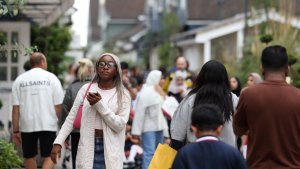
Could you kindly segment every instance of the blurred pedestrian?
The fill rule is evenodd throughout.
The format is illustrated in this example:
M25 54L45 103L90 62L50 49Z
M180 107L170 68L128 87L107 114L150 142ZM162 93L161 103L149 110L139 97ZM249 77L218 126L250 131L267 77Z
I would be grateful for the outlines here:
M23 156L25 159L25 168L30 169L37 168L36 156L38 152L37 147L39 142L41 155L43 158L42 168L53 168L54 164L50 158L50 154L53 142L56 136L56 132L58 129L58 119L60 118L61 106L63 99L63 91L62 86L58 78L53 74L47 71L47 61L45 55L39 52L35 52L30 57L30 64L32 68L24 73L18 76L14 83L12 88L13 102L12 118L13 126L13 140L17 145L22 143Z
M188 94L188 88L185 82L186 76L186 74L181 71L176 71L174 77L169 86L168 92L168 96L172 96L175 97L179 104L181 102L184 97Z
M166 77L165 83L163 88L165 92L169 92L169 86L170 84L173 80L175 76L175 72L177 71L181 71L181 72L185 78L184 81L185 85L189 88L191 88L193 84L192 74L187 68L188 64L186 58L182 56L180 56L176 58L175 63L176 64L170 71Z
M76 160L76 168L79 169L91 168L100 169L104 168L109 169L119 169L123 168L123 162L125 137L125 127L129 117L130 107L131 101L129 93L124 86L121 79L122 73L119 59L116 55L109 53L105 53L101 55L96 63L96 74L91 83L84 85L79 91L74 102L73 106L60 131L56 139L55 139L51 154L51 159L56 163L61 154L61 146L73 129L73 125L79 106L83 101L83 107L80 131L80 137ZM83 98L86 92L88 92L87 96L84 101Z
M234 119L233 124L235 133L240 136L248 133L249 140L248 141L247 161L249 169L266 168L299 168L300 164L300 136L299 138L300 128L299 122L300 116L300 106L299 102L300 98L300 90L286 83L285 79L288 74L288 55L286 50L283 46L267 46L263 51L261 57L262 71L265 81L248 88L241 94L240 99Z
M121 62L122 76L122 81L124 85L128 90L130 93L132 101L133 100L137 99L136 98L137 92L136 85L137 85L136 81L133 77L132 78L129 70L129 66L127 62Z
M261 77L258 73L254 72L253 72L249 74L247 79L247 83L245 87L241 90L241 93L246 89L249 87L253 86L262 82L262 78ZM248 136L246 135L244 135L240 137L241 139L241 148L240 146L241 151L246 159L247 148L248 142Z
M66 91L62 106L62 118L61 125L63 124L69 112L70 112L77 95L77 94L81 87L92 80L94 73L94 67L92 61L89 59L84 58L79 60L79 65L76 71L76 76L77 74L75 81L74 80L72 84L70 84ZM80 136L79 129L74 129L71 134L71 143L72 159L72 163L73 169L77 168L76 167L75 163L78 145ZM70 140L66 141L69 142L69 141Z
M240 96L241 90L241 83L238 77L234 76L235 77L231 77L230 80L230 86L231 92L235 94L238 98ZM243 142L241 137L237 137L237 141L236 141L238 149L241 149L242 143Z
M76 81L76 75L77 77L76 73L77 65L73 63L68 66L68 70L67 74L64 75L64 88L66 88L71 84L72 84L75 79Z
M253 86L254 85L262 82L262 78L261 77L258 73L254 72L253 72L248 75L247 84L248 88L249 86Z
M194 109L191 117L192 129L197 139L196 143L192 143L183 147L183 148L179 150L174 161L172 169L194 169L198 168L205 169L203 168L220 169L246 169L247 167L246 162L239 151L233 147L226 144L219 140L219 136L222 130L224 123L224 119L223 114L221 110L217 105L208 104L204 104L196 107Z
M142 76L142 74L141 70L138 66L134 66L130 69L131 75L131 77L135 78L138 77Z
M195 86L184 100L180 104L173 116L171 124L171 146L177 150L187 143L190 143L196 141L196 137L194 136L191 130L191 121L190 117L194 107L204 104L215 104L219 106L222 111L223 109L223 115L225 119L224 127L220 135L220 140L233 146L236 146L236 138L233 132L232 125L232 116L236 106L238 102L238 97L230 91L230 86L228 77L226 69L223 64L214 60L212 60L204 64L195 82Z
M235 77L231 77L230 80L230 88L232 93L233 93L238 97L240 96L241 88L241 83L238 77L234 76Z
M25 71L27 71L31 69L30 60L28 60L24 63L23 67Z
M126 126L126 132L124 152L124 158L123 162L124 164L123 169L133 169L136 167L141 167L141 156L143 152L142 149L139 144L140 144L140 140L133 137L132 136L131 130L132 128L132 119L129 119Z
M148 169L151 160L156 148L158 144L164 142L164 136L169 138L167 122L164 116L161 108L166 94L163 91L160 85L162 78L162 74L159 70L154 70L149 73L145 83L141 91L137 104L136 110L133 121L132 131L132 135L141 140L142 141L143 155L142 169Z
M134 112L136 109L137 103L138 97L139 99L140 92L142 89L144 83L143 78L142 76L139 76L135 77L137 83L136 90L137 88L137 92L135 100L132 100L132 108Z
M248 76L246 86L240 91L242 92L247 88L253 86L262 82L262 78L261 77L258 73L254 72L250 73Z

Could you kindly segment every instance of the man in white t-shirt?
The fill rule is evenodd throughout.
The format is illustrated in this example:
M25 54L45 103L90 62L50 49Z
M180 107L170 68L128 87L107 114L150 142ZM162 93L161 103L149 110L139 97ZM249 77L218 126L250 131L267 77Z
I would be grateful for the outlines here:
M14 83L12 88L13 102L12 118L13 126L13 140L17 145L22 143L23 154L26 169L37 168L36 156L37 154L37 145L39 139L41 156L44 158L42 166L44 168L54 168L54 163L50 160L50 155L53 143L56 137L56 132L58 128L58 118L60 118L61 106L64 96L61 83L55 75L47 71L47 63L46 58L42 53L36 52L30 56L30 62L32 69L18 76Z

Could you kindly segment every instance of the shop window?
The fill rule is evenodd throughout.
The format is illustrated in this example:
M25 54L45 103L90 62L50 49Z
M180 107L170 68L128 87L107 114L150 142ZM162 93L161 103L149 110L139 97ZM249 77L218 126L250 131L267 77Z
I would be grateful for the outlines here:
M7 67L5 67L1 66L0 69L0 80L2 81L6 81L7 79Z
M0 50L0 63L7 63L7 57L8 59L7 52L6 50L2 50L1 52Z
M11 80L13 81L17 78L18 74L18 67L11 67Z
M5 32L0 32L0 45L5 45L7 42L7 33Z
M18 51L16 50L12 50L11 53L11 62L13 63L17 63L18 61L18 56L19 58L18 53Z
M12 32L11 37L11 44L14 45L18 44L19 40L18 41L19 36L18 38L18 32Z

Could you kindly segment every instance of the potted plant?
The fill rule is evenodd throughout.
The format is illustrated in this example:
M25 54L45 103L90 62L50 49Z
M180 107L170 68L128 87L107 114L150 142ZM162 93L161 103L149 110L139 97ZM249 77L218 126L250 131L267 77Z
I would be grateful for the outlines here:
M20 168L21 168L22 164L23 164L23 160L18 156L13 144L8 142L3 139L0 139L0 169ZM1 109L3 105L1 99L0 102L0 109ZM0 131L3 130L3 126L1 127L0 125Z
M13 144L6 141L0 139L0 169L18 168L21 168L23 161L17 154Z

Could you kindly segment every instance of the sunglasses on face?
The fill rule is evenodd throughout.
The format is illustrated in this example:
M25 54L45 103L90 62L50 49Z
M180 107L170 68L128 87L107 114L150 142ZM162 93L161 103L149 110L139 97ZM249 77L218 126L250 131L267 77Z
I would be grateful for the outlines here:
M116 67L116 63L115 63L111 61L106 62L102 61L100 61L96 63L96 66L99 68L104 68L106 65L109 69L110 68Z

